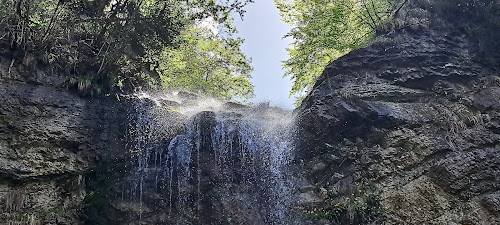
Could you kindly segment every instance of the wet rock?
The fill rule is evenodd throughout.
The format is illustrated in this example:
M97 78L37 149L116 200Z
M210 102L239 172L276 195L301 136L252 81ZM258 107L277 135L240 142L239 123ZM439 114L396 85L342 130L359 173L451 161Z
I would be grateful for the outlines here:
M323 162L319 162L315 164L314 164L311 169L311 173L313 174L324 170L326 169L328 165Z
M310 192L306 192L308 193L301 193L294 197L297 205L305 207L310 207L319 204L323 202L323 199L316 196L312 193Z
M200 99L200 95L190 92L186 91L179 91L178 94L178 96L184 101L182 102L187 101L191 101L195 100Z
M234 110L247 109L251 108L248 106L243 104L232 102L228 102L224 103L224 108L228 110Z
M306 184L303 186L298 187L299 192L302 193L312 192L315 191L316 187L313 187L315 186L308 184Z

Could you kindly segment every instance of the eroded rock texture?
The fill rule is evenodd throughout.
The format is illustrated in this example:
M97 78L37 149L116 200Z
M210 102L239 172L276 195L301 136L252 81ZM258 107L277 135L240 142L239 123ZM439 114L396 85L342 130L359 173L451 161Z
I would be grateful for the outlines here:
M86 183L91 173L103 164L112 163L120 164L124 159L124 155L116 152L125 151L122 139L126 131L127 117L125 107L112 98L87 100L50 86L35 82L28 83L20 77L16 67L11 68L10 74L5 66L6 59L2 59L2 76L0 80L0 224L81 224L85 220L83 212L85 197L93 193L87 193Z
M425 18L426 27L406 27L384 36L384 40L365 48L354 51L329 65L297 112L297 122L300 128L297 160L304 170L303 176L308 178L309 185L316 184L316 189L301 191L301 195L308 194L312 199L302 206L305 210L320 209L320 213L309 213L314 216L318 216L317 223L369 223L412 224L500 224L499 198L500 188L500 79L497 66L498 56L478 50L478 34L468 33L458 25L452 29L456 16L441 16L436 4L432 5L415 3L417 8L434 14ZM373 213L368 209L358 209L348 197L363 202L368 199L362 194L367 183L374 188L370 194L376 193L381 206L375 205L378 213ZM330 216L325 216L323 212L330 212Z

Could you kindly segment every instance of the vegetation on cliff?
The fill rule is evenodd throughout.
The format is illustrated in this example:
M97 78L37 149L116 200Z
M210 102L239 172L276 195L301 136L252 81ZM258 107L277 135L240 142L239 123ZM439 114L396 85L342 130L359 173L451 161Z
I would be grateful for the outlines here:
M463 0L453 1L437 0L433 1L421 0L338 0L331 1L317 0L308 1L290 0L275 0L284 21L292 25L292 30L287 36L292 37L294 41L288 50L290 58L282 63L286 71L285 75L291 78L294 82L290 95L298 95L300 100L311 90L317 79L322 73L325 67L333 61L353 50L367 45L373 41L375 37L381 40L389 38L396 32L408 30L413 31L423 31L430 26L436 30L452 30L458 35L467 35L478 44L471 50L484 57L480 59L489 64L497 64L496 57L498 46L498 35L500 12L500 3L496 0Z
M327 191L325 200L323 200L322 207L314 208L310 210L304 210L308 215L315 219L325 219L334 222L334 224L380 224L384 219L384 210L381 204L381 197L379 192L373 182L369 181L365 181L356 184L340 193L337 191Z
M291 91L291 95L297 94L302 97L310 90L323 70L329 63L352 50L365 45L372 39L379 26L387 21L399 8L402 4L400 0L345 0L323 1L275 0L276 4L280 11L283 20L292 26L292 30L286 35L293 38L292 48L288 49L290 58L284 61L283 67L286 71L285 75L295 81Z
M175 77L176 85L194 91L203 91L226 98L251 96L253 90L248 81L250 70L249 61L240 51L241 40L231 38L236 29L231 26L231 15L236 12L243 16L243 8L251 0L237 0L219 1L209 0L183 1L171 0L162 1L154 0L105 0L101 1L87 0L1 0L0 5L0 51L2 57L11 60L11 67L19 65L26 67L30 70L43 67L52 74L64 75L66 78L65 87L78 90L82 95L96 95L119 91L132 91L140 87L159 87L161 83L171 85L170 78ZM204 68L204 73L194 71L179 64L195 65L202 63L211 63L226 70ZM224 33L209 34L205 30L199 38L201 30L195 31L196 27L203 27L202 23L209 20L214 22L210 25ZM216 91L222 83L226 83L225 88ZM195 50L195 55L187 56ZM192 41L197 38L202 40ZM169 58L174 54L174 59Z

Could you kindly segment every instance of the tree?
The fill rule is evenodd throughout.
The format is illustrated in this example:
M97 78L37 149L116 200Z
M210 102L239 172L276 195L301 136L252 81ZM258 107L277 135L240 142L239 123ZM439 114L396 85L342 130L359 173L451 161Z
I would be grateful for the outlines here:
M286 35L294 39L288 51L290 58L284 61L285 76L289 76L294 82L290 95L299 95L299 100L310 90L324 69L329 63L354 49L364 46L373 38L378 27L389 19L394 12L399 1L394 0L275 0L276 5L280 11L283 20L291 25L293 29Z
M220 24L225 25L232 12L244 13L242 8L252 0L226 0L222 1L208 0L0 0L0 55L12 58L12 65L19 61L25 64L50 67L50 71L67 76L65 84L69 89L77 89L82 95L94 95L119 90L131 91L138 87L153 87L159 85L161 78L153 63L148 56L162 53L167 48L175 47L177 38L192 21L205 18L212 18Z
M238 100L243 101L253 97L253 86L249 81L251 71L250 60L249 61L239 48L243 41L242 39L234 39L230 37L224 38L209 27L194 24L185 30L179 38L180 46L175 48L166 48L161 54L155 55L151 55L151 60L158 63L155 70L161 75L161 80L165 88L171 90L187 90L201 93L226 100Z

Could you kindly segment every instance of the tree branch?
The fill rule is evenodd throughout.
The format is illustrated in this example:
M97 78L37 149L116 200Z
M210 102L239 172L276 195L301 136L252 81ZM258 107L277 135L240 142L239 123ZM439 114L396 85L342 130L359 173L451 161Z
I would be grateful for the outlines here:
M56 16L58 13L59 8L62 3L62 0L59 0L52 16L48 26L46 30L44 36L43 34L42 44L45 41L48 35L54 21Z
M399 12L408 1L409 0L405 0L398 8L398 9L394 11L393 15L395 16L398 15Z

